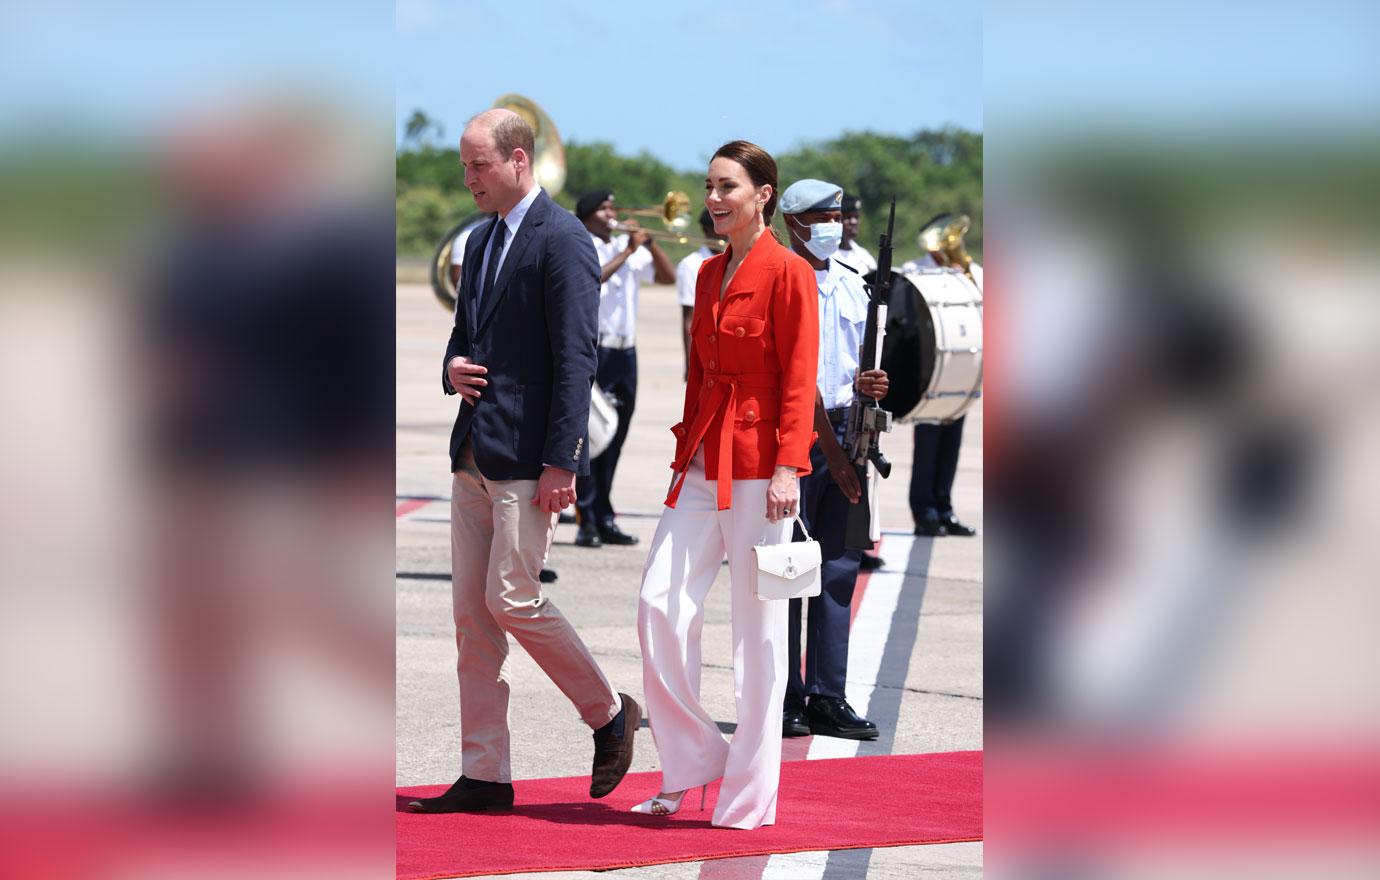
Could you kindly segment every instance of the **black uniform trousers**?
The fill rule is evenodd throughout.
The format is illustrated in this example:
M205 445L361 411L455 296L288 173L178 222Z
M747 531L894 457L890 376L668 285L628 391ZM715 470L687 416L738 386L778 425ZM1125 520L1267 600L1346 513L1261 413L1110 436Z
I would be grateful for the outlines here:
M914 446L911 479L909 490L909 505L916 524L920 523L927 509L931 509L940 517L953 512L951 493L956 473L962 437L964 418L960 418L947 425L917 424L914 431Z
M805 648L805 674L801 674L802 599L790 599L788 619L788 674L787 701L794 702L812 694L841 699L845 697L851 610L861 553L844 547L846 520L851 504L835 483L817 443L811 450L812 473L800 479L800 507L801 517L812 537L820 543L822 552L821 595L809 598ZM836 438L842 441L844 427L840 425L835 428ZM797 526L795 540L804 540Z
M619 418L618 427L607 449L590 462L590 476L577 478L577 511L580 522L592 522L599 526L606 526L613 523L615 514L611 502L611 488L623 445L626 439L635 405L637 381L636 348L620 349L598 347L596 381L602 390L611 398Z

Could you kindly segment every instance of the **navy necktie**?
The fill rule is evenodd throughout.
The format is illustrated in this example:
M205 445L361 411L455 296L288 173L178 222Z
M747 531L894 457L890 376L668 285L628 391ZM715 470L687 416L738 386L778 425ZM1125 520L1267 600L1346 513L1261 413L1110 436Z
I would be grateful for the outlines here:
M498 266L506 237L507 227L502 218L498 218L495 229L492 234L488 261L483 284L480 289L481 298L491 295L496 278ZM476 305L480 304L478 299Z

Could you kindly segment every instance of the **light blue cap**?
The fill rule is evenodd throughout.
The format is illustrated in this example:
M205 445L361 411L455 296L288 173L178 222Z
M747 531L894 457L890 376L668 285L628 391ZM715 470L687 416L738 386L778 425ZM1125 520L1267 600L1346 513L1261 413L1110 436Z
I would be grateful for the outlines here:
M780 200L780 211L784 214L797 214L815 210L840 210L842 202L842 188L834 184L815 179L802 179L790 185L783 193Z

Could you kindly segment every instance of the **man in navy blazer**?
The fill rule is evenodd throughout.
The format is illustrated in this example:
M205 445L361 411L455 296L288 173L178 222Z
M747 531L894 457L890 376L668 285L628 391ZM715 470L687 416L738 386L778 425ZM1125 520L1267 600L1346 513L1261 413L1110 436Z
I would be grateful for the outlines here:
M576 707L583 721L593 729L595 749L590 794L598 799L612 791L627 772L642 711L631 697L615 691L570 623L543 594L538 576L551 543L559 511L574 502L576 475L588 474L587 430L591 384L595 373L599 267L587 230L536 185L531 166L535 138L528 124L510 110L489 110L470 120L459 144L466 182L480 210L497 214L493 220L473 232L466 244L454 325L443 364L443 389L462 398L450 443L452 474L452 586L461 704L462 776L444 795L412 801L408 808L420 812L452 812L507 808L513 804L509 748L507 636L511 633Z

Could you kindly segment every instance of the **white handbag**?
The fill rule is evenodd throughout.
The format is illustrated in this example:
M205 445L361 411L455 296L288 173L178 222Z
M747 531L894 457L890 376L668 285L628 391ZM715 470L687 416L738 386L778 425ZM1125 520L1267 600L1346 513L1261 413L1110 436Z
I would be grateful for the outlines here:
M822 557L820 544L811 538L798 514L795 518L805 536L805 541L753 546L755 564L751 573L753 593L761 600L795 599L816 596L821 593L821 571Z

